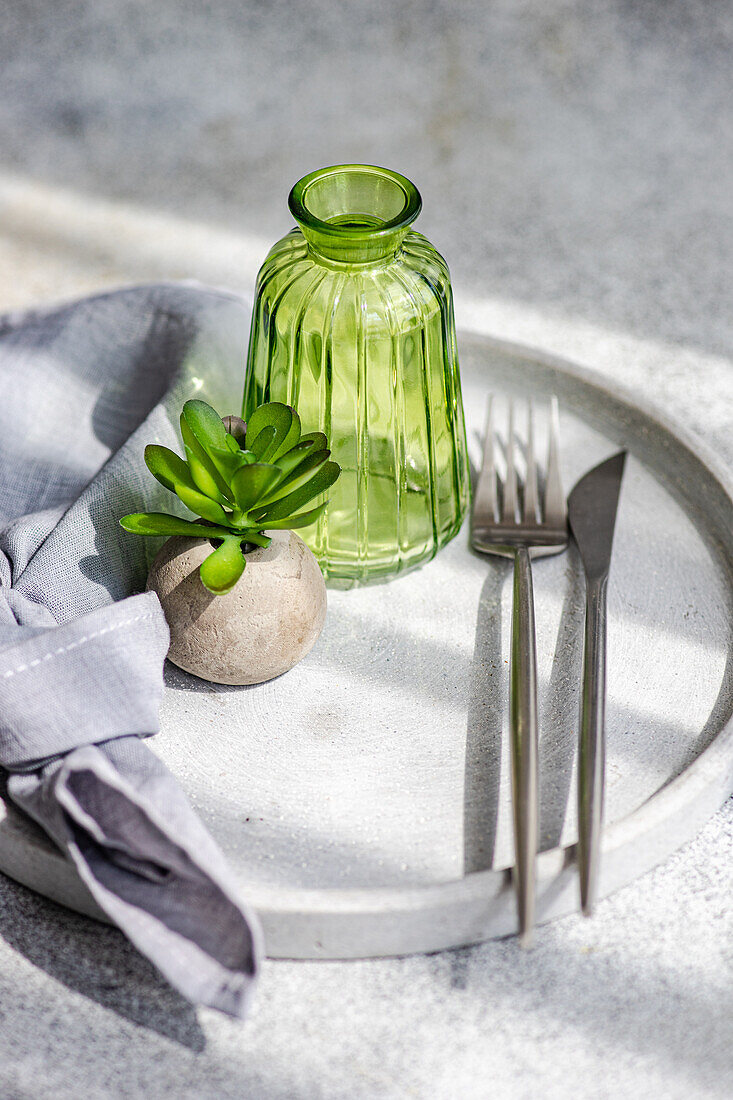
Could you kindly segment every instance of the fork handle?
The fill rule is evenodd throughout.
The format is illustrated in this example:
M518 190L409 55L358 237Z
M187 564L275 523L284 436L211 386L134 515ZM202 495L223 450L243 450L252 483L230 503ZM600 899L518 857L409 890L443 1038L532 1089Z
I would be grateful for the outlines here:
M582 913L591 916L596 891L604 795L605 753L606 613L606 599L607 577L587 580L585 632L578 782L579 871Z
M538 843L538 740L537 673L534 606L530 555L525 545L515 549L514 566L510 682L510 723L515 859L515 886L517 897L519 931L522 944L528 947L531 942L535 911L536 859Z

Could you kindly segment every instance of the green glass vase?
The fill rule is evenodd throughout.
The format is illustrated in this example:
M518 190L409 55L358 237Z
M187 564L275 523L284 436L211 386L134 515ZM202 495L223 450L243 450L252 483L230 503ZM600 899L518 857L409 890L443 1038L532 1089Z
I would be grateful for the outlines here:
M306 431L322 430L343 473L329 493L330 504L316 524L302 532L329 582L341 586L386 579L428 560L458 532L469 502L469 482L451 287L447 264L427 239L409 228L421 210L421 199L413 183L397 173L371 165L340 165L313 172L295 184L288 201L297 226L271 249L258 275L245 382L243 418L262 402L278 400L296 407Z

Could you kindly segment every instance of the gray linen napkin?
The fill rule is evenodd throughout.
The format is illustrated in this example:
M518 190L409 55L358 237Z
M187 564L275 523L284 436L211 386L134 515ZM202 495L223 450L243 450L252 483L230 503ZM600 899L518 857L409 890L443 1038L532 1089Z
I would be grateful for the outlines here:
M74 865L101 909L188 999L243 1017L257 974L261 938L257 922L238 898L224 860L171 774L140 739L155 733L169 633L157 597L143 592L148 565L159 545L122 532L117 519L128 511L167 510L176 502L149 477L141 459L144 445L152 440L177 448L177 418L185 398L202 395L224 411L238 411L248 314L247 304L231 295L192 286L171 284L122 290L61 307L0 318L0 765L8 774L8 796L45 829Z

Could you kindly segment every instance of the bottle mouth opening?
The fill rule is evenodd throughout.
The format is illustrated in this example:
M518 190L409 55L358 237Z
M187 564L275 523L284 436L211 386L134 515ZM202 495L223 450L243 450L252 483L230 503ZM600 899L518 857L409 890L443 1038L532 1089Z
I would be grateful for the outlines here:
M420 213L422 202L416 187L406 177L390 170L371 165L347 164L319 169L304 177L295 184L289 196L289 207L295 219L302 227L345 240L386 235L409 226Z

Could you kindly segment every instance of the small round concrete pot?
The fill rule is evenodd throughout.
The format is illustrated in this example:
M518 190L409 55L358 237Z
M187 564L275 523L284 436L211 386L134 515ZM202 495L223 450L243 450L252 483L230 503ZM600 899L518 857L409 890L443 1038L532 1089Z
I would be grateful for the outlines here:
M325 620L327 599L325 584L317 562L303 541L293 531L273 531L270 547L253 549L246 554L246 568L234 587L224 595L213 595L203 586L198 573L201 562L213 551L209 540L175 536L165 543L151 566L147 587L159 596L172 638L167 658L184 670L212 682L233 685L246 685L264 682L288 671L308 653L320 635Z

